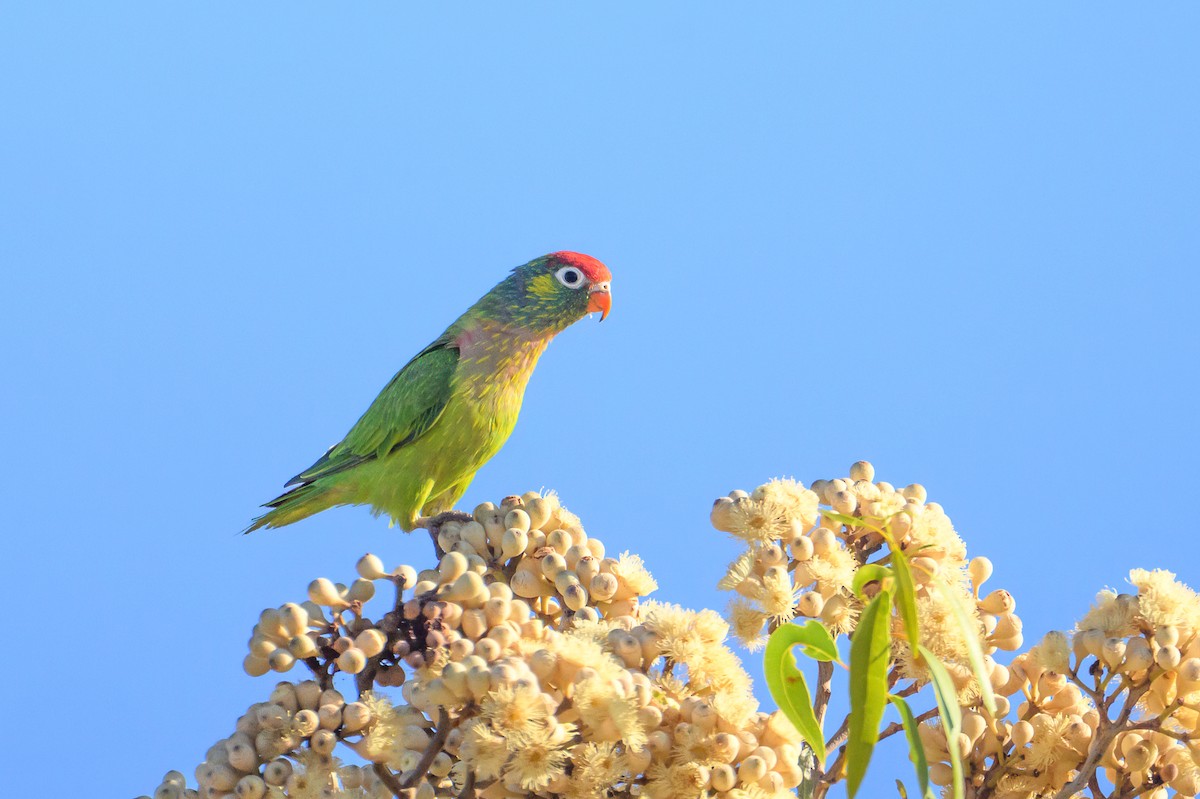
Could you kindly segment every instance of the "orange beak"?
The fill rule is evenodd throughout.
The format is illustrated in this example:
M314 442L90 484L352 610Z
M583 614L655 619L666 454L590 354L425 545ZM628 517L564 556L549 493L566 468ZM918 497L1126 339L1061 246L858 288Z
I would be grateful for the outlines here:
M587 309L589 313L599 311L601 315L600 321L603 321L607 316L611 308L611 292L609 283L607 281L592 285L589 290L589 301Z

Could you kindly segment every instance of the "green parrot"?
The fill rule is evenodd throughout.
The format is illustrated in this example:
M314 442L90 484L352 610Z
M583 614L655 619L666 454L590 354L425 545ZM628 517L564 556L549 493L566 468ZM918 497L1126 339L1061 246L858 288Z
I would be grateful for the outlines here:
M370 504L375 515L387 514L406 531L429 525L430 517L453 508L479 469L500 450L515 426L528 380L541 354L555 335L593 311L606 318L611 306L611 273L603 263L587 255L564 251L540 257L520 266L470 308L396 374L340 443L286 484L291 489L263 506L272 509L254 520L246 531L287 525L334 506Z

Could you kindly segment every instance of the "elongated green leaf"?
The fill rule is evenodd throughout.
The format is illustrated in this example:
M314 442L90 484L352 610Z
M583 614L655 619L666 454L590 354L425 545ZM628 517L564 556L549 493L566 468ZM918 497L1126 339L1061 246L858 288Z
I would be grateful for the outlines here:
M849 671L850 708L846 754L847 791L849 798L853 799L864 777L876 743L888 696L887 669L890 658L890 629L892 606L892 594L884 589L867 604L857 624L851 643Z
M900 616L904 624L907 639L911 650L915 654L920 643L919 632L919 626L914 583L909 562L905 553L897 547L892 547L892 561L896 582L896 602Z
M949 673L933 653L922 646L919 651L930 674L944 731L946 735L953 776L951 785L954 799L964 799L964 774L962 760L957 744L957 737L961 729L961 708L958 702L957 692Z
M929 783L929 768L924 747L917 730L918 724L908 704L902 697L895 695L889 695L888 700L897 710L900 716L909 747L911 759L914 765L921 797L925 799L929 799L932 795Z
M877 530L870 520L836 512L832 510L820 510L822 516L831 520L850 527L868 527Z
M796 643L802 646L805 655L815 660L822 661L836 661L840 658L835 640L826 627L819 620L811 619L802 625L789 625L795 628L794 636Z
M876 563L862 565L856 570L852 583L852 589L856 595L861 596L863 587L869 582L879 582L884 590L889 590L892 582L892 569Z
M826 756L823 732L814 712L811 695L803 674L797 667L791 650L795 646L804 643L802 628L793 624L785 624L770 635L764 654L764 665L766 682L773 699L813 750L819 762L823 764Z
M978 637L979 633L978 628L973 622L961 600L951 586L939 581L938 587L953 611L966 643L971 668L980 687L982 702L995 717L996 713L995 696L991 686L990 677L983 661L983 654Z

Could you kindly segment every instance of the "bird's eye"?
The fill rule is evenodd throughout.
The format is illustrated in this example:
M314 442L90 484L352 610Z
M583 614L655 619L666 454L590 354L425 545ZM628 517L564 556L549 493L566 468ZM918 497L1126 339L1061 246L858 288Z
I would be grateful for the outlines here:
M580 270L573 267L563 267L555 273L556 278L565 286L569 288L576 289L582 286L584 282L584 277Z

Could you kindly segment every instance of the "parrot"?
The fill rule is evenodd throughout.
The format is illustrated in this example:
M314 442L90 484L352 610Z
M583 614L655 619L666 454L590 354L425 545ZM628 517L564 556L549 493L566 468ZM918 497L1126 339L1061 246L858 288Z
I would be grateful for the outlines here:
M254 519L245 532L288 525L335 506L369 504L375 517L384 514L408 533L451 511L480 468L499 451L514 429L529 378L549 342L568 326L597 311L602 322L611 309L611 272L600 260L577 252L561 251L538 257L515 269L414 357L393 377L343 439L285 485L289 490L262 506L271 510Z

